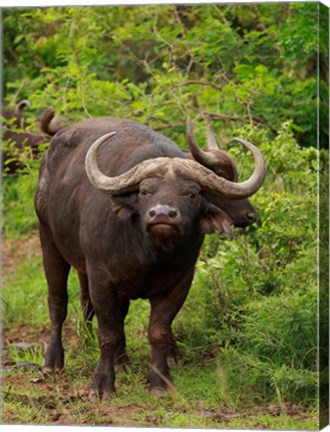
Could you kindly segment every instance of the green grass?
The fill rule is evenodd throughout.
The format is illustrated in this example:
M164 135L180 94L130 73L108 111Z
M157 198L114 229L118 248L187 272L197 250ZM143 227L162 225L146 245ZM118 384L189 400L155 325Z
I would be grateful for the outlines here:
M149 396L147 386L144 381L149 361L150 348L146 337L149 308L149 302L141 300L132 303L126 324L128 351L132 363L127 373L119 372L116 380L117 392L111 400L97 405L90 403L87 396L89 385L99 354L96 338L86 336L80 310L78 281L74 271L70 276L69 285L70 298L67 321L64 332L64 343L66 358L66 367L63 374L46 378L31 365L43 365L44 344L49 328L46 285L43 273L41 258L35 249L26 256L16 259L14 267L6 271L3 291L5 339L10 340L6 345L6 365L3 376L3 423L104 425L209 428L246 428L315 429L317 425L316 409L299 408L299 413L295 418L281 411L271 414L265 402L249 405L240 402L227 385L227 378L217 355L212 355L206 350L201 332L203 328L203 316L194 322L193 307L202 312L205 300L195 284L190 296L174 327L179 336L179 345L183 354L183 360L171 370L176 389L159 399ZM36 343L31 349L18 349L15 344L16 340ZM13 254L17 253L17 240L10 240L16 245L11 249ZM187 339L183 336L186 323Z
M3 421L14 423L103 425L208 428L246 428L261 427L285 429L316 429L316 412L312 410L301 412L294 418L281 412L281 407L272 414L267 406L251 409L244 407L230 408L223 402L216 369L213 361L198 365L177 365L172 376L177 384L175 392L169 393L160 399L149 396L147 389L143 382L145 370L137 363L142 359L132 356L133 363L129 373L119 373L117 377L117 393L111 400L97 404L88 402L87 392L91 369L84 367L82 357L72 355L80 341L75 341L75 347L68 350L66 371L62 374L45 380L39 372L27 372L11 371L6 373L4 379L4 394ZM31 358L24 354L19 359L16 355L11 358L18 364Z
M3 309L5 317L4 326L25 324L28 325L36 325L47 322L48 314L46 306L47 296L47 289L42 271L42 264L33 258L27 258L20 266L14 274L8 276L8 282L4 285L3 292Z
M144 374L140 371L133 370L133 375L118 374L117 381L117 393L111 400L97 404L89 402L86 393L88 379L81 376L74 378L70 372L73 360L68 362L67 371L63 375L50 379L46 382L35 383L40 374L35 373L25 373L24 378L25 384L15 387L6 383L18 378L18 373L8 373L5 381L4 390L3 422L16 423L101 425L134 426L209 428L244 428L299 429L308 430L317 428L316 412L311 410L300 413L294 418L281 412L281 408L272 414L267 406L249 410L240 406L236 410L228 408L221 400L216 401L211 397L199 391L195 395L181 389L183 384L178 384L176 393L170 393L159 399L149 396L147 389L142 383ZM184 388L194 387L197 378L191 372L188 367L181 367L180 373L173 375L176 382L179 378L184 384ZM203 374L203 387L214 384L214 374L211 368Z
M37 220L34 209L34 191L35 193L38 177L38 172L34 170L28 175L21 175L17 177L4 177L2 186L3 200L3 210L5 217L3 228L4 234L6 238L14 238L19 239L30 235L31 229L36 229L37 225Z

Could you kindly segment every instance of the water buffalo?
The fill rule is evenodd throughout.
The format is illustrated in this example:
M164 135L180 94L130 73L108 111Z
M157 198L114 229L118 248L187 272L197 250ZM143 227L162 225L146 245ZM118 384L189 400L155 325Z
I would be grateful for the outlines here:
M14 111L6 110L2 111L3 123L3 128L2 139L5 144L3 147L3 167L6 174L16 174L19 169L23 169L24 165L20 160L24 151L25 147L29 147L31 149L32 155L35 155L38 147L43 141L42 137L23 130L27 127L27 122L23 115L23 109L31 103L27 100L22 100L15 107Z
M45 355L44 371L49 374L64 367L64 353L61 338L62 326L67 314L67 279L71 266L77 270L81 288L81 300L86 320L95 312L98 322L98 336L100 348L100 358L94 374L90 390L90 399L107 399L115 389L115 365L128 361L125 348L124 321L131 299L149 299L151 307L148 335L152 350L148 379L151 394L159 394L166 390L171 381L168 362L176 358L177 349L170 325L184 303L192 282L195 264L205 235L215 231L231 233L231 226L235 221L235 205L240 206L248 213L253 210L247 199L258 190L264 181L266 170L263 156L255 146L243 140L238 140L253 153L255 168L251 177L242 183L237 183L232 162L223 152L212 150L199 152L189 120L187 136L191 154L190 158L168 139L143 125L133 121L105 117L85 120L75 125L59 129L54 136L41 166L39 182L35 198L45 271L49 289L48 302L51 321L51 339ZM246 225L255 219L254 215L246 218Z
M40 145L46 142L63 125L65 121L64 117L54 115L53 110L48 108L43 112L39 120L40 124L40 133L32 133L27 130L28 124L26 119L23 115L23 111L26 106L30 106L29 100L21 100L16 106L14 111L4 110L2 114L3 120L3 129L2 140L6 143L3 149L3 168L5 173L10 175L17 174L18 171L24 169L26 165L22 161L22 157L28 148L31 152L32 158L37 158L40 154Z

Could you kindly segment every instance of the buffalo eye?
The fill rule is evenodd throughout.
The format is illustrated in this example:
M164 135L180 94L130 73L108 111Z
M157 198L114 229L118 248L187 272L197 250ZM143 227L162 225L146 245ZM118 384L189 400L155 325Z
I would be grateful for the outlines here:
M150 195L150 191L146 189L141 189L140 191L140 195L144 197L146 197Z
M188 191L182 195L187 198L192 202L195 201L198 196L199 196L199 192L197 191Z

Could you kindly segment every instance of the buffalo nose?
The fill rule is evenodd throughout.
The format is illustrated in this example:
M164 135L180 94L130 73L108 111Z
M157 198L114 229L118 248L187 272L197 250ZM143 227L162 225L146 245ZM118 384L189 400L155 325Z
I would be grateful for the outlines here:
M173 222L177 219L179 218L179 214L177 210L174 208L168 205L160 205L160 204L153 207L149 210L149 217L151 221L158 219L163 217L171 219Z
M248 220L252 222L251 223L256 221L257 220L257 216L256 213L252 212L248 212L246 215Z

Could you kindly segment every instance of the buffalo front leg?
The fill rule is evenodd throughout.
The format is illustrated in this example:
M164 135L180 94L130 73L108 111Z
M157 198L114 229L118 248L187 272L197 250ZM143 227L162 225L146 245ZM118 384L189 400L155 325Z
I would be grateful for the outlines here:
M80 302L81 304L84 321L89 335L92 335L92 321L94 314L94 310L91 301L89 293L89 290L88 277L86 273L78 272L78 274L80 285Z
M124 337L118 301L115 291L110 283L106 283L106 278L102 275L89 277L90 294L92 303L94 308L98 323L98 335L100 350L100 358L94 373L89 395L89 398L93 401L108 399L115 390L115 381L114 356L116 351Z
M171 329L170 341L171 339L171 341L168 346L167 353L167 364L169 368L177 364L182 357L177 345Z
M188 293L192 279L192 275L189 275L177 286L173 290L166 298L154 298L150 300L151 304L151 312L148 330L148 335L151 346L151 364L148 373L148 380L150 384L150 393L153 395L160 395L173 386L169 371L169 358L177 356L177 347L172 333L171 326L172 322L183 304Z
M119 370L123 368L130 363L129 357L127 356L126 349L126 340L124 330L124 323L129 307L129 300L127 299L121 299L120 304L120 321L122 329L122 336L114 355L114 360L115 368Z
M50 342L46 351L45 360L43 371L47 373L51 373L63 369L64 363L64 352L62 342L62 327L67 314L67 304L68 300L67 287L67 280L70 269L70 266L57 249L52 239L50 232L48 228L40 224L39 230L42 248L44 269L48 285L48 305L51 324L51 337Z
M83 315L84 321L89 335L93 335L93 329L92 320L95 313L90 297L89 290L88 277L86 273L78 272L79 279L80 283L80 299ZM129 359L126 353L126 341L124 331L123 335L114 355L114 361L116 368L120 369L125 365L129 364ZM124 323L129 307L129 300L122 299L120 303L120 318L123 327Z

